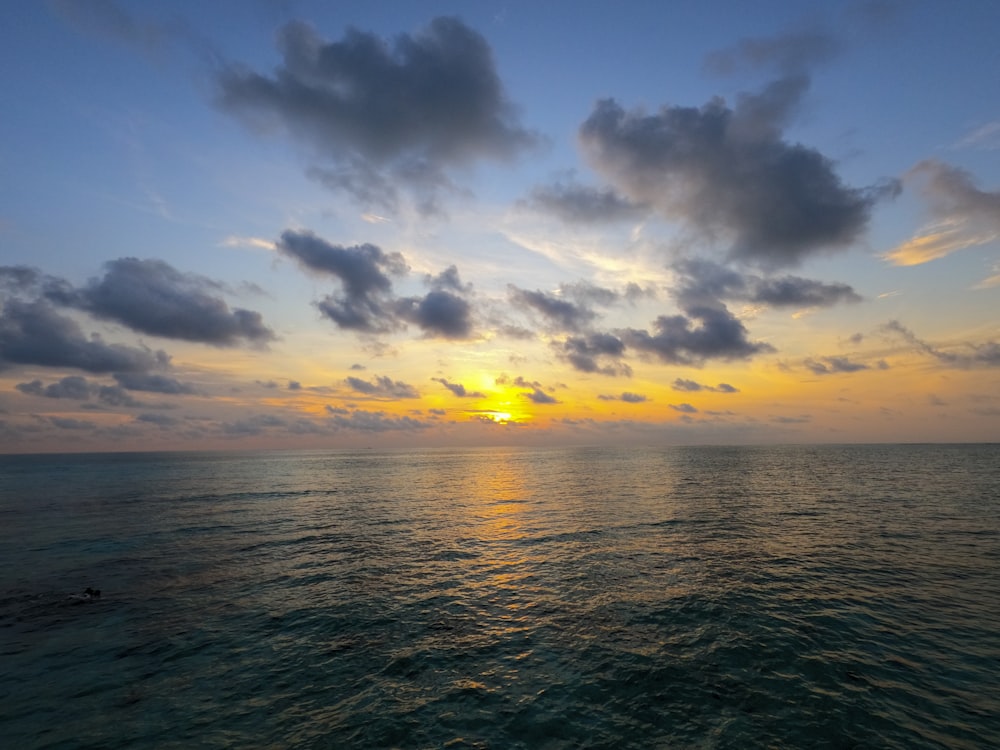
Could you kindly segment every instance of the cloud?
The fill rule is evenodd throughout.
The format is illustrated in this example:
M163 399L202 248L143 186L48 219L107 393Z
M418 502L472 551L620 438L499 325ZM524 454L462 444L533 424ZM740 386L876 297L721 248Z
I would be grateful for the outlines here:
M555 404L560 402L554 397L546 393L537 387L533 387L532 391L521 394L534 403L542 405Z
M414 387L401 381L394 381L387 376L377 376L371 381L367 381L351 376L343 381L355 391L372 397L381 398L398 399L419 398L419 394Z
M683 403L679 404L671 404L670 408L676 411L686 414L691 414L698 413L699 410L695 407L688 403Z
M843 49L843 43L838 39L822 29L809 29L766 38L744 38L732 47L711 53L705 59L705 70L716 74L727 75L746 67L757 70L765 69L787 74L804 71L818 64L827 62L837 57Z
M545 213L550 214L568 224L587 224L638 219L649 213L648 206L636 204L625 198L610 188L597 188L578 184L574 182L557 182L553 184L535 187L526 200L522 201L520 205Z
M47 398L62 399L88 400L93 390L93 386L82 376L67 376L56 382L44 387L41 380L35 380L28 383L20 383L15 386L17 390L29 395L42 396Z
M194 387L167 376L150 373L115 373L113 376L120 386L131 391L141 391L175 395L196 393Z
M284 60L270 77L236 66L228 66L218 73L219 103L224 110L242 117L258 130L280 131L311 146L319 163L309 171L329 187L346 191L366 207L394 210L398 202L397 184L413 194L424 211L435 211L438 193L452 187L448 172L483 159L508 160L537 142L537 137L522 127L497 75L490 47L482 36L454 18L435 18L427 28L413 34L399 34L391 43L363 30L349 29L341 41L326 41L306 23L291 22L278 31L278 46Z
M740 390L727 383L720 383L716 386L704 385L692 380L686 379L678 378L670 385L674 390L682 392L698 392L702 391L726 393L736 393Z
M679 276L674 293L683 304L693 304L700 301L713 300L717 302L724 299L743 301L775 307L828 307L844 302L855 303L862 299L851 286L841 283L827 283L790 275L779 277L763 277L739 272L709 260L702 259L680 258L671 267Z
M180 423L178 419L167 415L152 413L141 413L134 418L136 422L153 424L162 429L166 429L174 426Z
M843 185L831 161L816 150L782 140L782 131L809 85L807 76L791 75L770 83L760 94L743 94L732 109L717 97L700 108L667 106L652 115L636 109L627 113L614 99L601 99L580 129L580 139L589 162L615 189L631 202L651 205L669 219L681 221L708 236L728 240L730 258L768 269L795 266L817 252L849 246L865 232L875 201L899 191L896 182L861 190Z
M612 376L622 375L627 377L632 375L631 367L620 361L625 352L625 343L618 337L609 333L591 333L584 336L570 337L560 343L553 344L559 351L561 357L567 361L578 371L589 373L597 373Z
M947 365L963 369L968 369L981 366L991 367L1000 366L1000 343L989 341L979 344L970 343L965 345L971 351L965 352L944 351L919 338L914 332L902 325L899 321L891 320L882 327L883 332L893 335L898 335L917 350L930 356Z
M328 421L329 425L336 430L353 430L365 432L414 431L426 429L433 426L429 423L414 419L408 416L396 417L387 416L382 412L372 412L361 410L355 410L350 416L334 415Z
M432 291L422 298L407 298L398 300L394 305L393 309L400 317L419 326L428 335L449 339L466 339L472 335L472 307L465 299L446 291Z
M150 259L123 258L105 263L105 275L72 292L47 292L49 299L57 303L77 307L99 318L115 321L137 331L163 337L205 343L221 347L234 346L242 342L263 344L275 338L273 331L265 326L259 313L237 308L230 310L224 299L209 292L218 289L219 285L204 277L180 272L162 260Z
M6 300L0 320L0 365L23 364L51 367L69 367L93 373L125 372L142 372L166 366L170 357L164 352L118 344L107 344L96 334L87 339L75 321L56 312L44 299L28 302L14 298Z
M745 327L721 304L711 305L690 305L685 311L686 315L660 316L653 322L653 333L638 329L624 329L618 333L625 343L638 351L654 355L666 363L699 366L709 359L733 360L749 358L756 354L775 351L768 343L750 341Z
M450 291L462 294L468 293L472 291L472 283L463 283L460 278L456 265L452 265L436 276L425 275L425 283L432 289L438 291Z
M511 304L518 308L528 308L541 314L543 318L549 322L554 329L572 332L576 332L586 327L597 316L594 312L584 305L574 303L559 296L540 291L531 291L519 288L512 284L508 284L508 296Z
M458 397L465 398L485 398L484 394L478 391L468 391L465 386L459 383L452 383L443 378L432 378L433 382L438 382Z
M343 296L328 295L316 305L323 314L342 328L371 333L385 332L397 329L400 324L394 317L391 307L392 277L404 275L408 269L402 255L398 253L386 253L375 245L367 244L351 247L343 247L329 243L311 232L286 230L276 245L279 252L295 260L305 269L315 274L329 275L339 279L343 287Z
M988 243L1000 239L1000 191L984 191L977 188L972 177L968 172L935 160L927 160L919 163L907 174L907 181L923 181L922 194L927 202L930 213L937 221L916 235L884 254L883 258L894 265L905 266L917 265L941 258L963 249Z
M85 420L79 420L74 418L54 417L47 417L47 421L59 429L74 430L91 430L96 428L95 423Z
M633 404L644 403L649 400L646 395L630 392L623 392L619 395L598 395L598 399L608 401L620 401Z
M848 357L830 356L828 357L823 357L818 360L814 359L808 359L803 362L804 366L816 375L826 375L840 373L850 373L870 369L869 365L851 361Z

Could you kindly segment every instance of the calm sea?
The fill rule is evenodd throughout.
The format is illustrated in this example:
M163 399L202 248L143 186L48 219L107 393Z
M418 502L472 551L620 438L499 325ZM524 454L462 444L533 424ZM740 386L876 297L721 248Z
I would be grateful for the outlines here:
M0 457L0 745L11 748L1000 748L1000 445L916 446L731 447L232 454L155 454ZM100 600L75 599L87 586L102 589Z

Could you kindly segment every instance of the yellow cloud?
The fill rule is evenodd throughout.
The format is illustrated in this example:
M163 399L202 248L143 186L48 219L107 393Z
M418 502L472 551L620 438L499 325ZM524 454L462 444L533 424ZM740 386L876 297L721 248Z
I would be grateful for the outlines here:
M881 257L896 266L915 266L932 261L968 247L984 244L997 239L1000 235L994 232L975 234L970 232L962 226L928 231L909 239Z

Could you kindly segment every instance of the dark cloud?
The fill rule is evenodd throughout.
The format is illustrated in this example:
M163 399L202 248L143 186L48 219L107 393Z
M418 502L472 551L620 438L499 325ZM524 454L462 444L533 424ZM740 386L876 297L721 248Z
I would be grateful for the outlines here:
M763 69L784 74L802 72L818 64L827 62L837 57L843 49L842 41L822 29L809 29L766 38L743 38L734 47L714 52L706 56L705 67L709 72L724 75L730 74L744 68Z
M320 162L310 170L328 186L351 193L360 203L393 209L397 201L396 184L413 193L423 211L434 211L442 188L453 189L447 172L484 158L507 160L538 140L520 125L496 72L491 50L483 37L454 18L436 18L426 29L414 34L400 34L390 43L373 34L349 28L341 41L324 41L312 27L300 22L289 23L278 32L278 47L284 59L271 78L233 65L218 74L219 104L261 130L280 130L311 145Z
M598 373L611 376L631 376L632 372L628 365L620 361L625 352L625 343L615 335L607 333L592 333L584 336L572 337L553 345L560 351L560 356L571 364L578 371L590 373Z
M531 392L528 392L521 394L526 398L536 404L544 405L551 404L556 404L560 402L554 397L546 393L537 387L534 387Z
M679 276L674 293L682 304L695 304L706 301L735 300L768 305L774 307L828 307L843 302L857 302L862 299L851 286L840 283L827 283L795 276L771 277L764 278L751 274L741 273L709 260L685 258L675 262L671 267Z
M869 365L863 363L853 362L847 357L832 356L830 357L823 357L818 360L814 359L808 359L803 362L804 366L816 375L824 375L842 373L850 373L870 369Z
M585 224L638 219L650 212L648 206L635 204L609 188L596 188L573 183L557 182L553 184L535 187L522 205L544 213L550 214L569 224Z
M677 391L686 392L698 392L702 391L728 393L735 393L739 390L732 385L725 383L720 383L716 386L704 385L692 380L687 379L677 378L672 384L672 388Z
M465 299L446 291L432 291L422 298L408 298L397 300L392 309L403 319L419 326L427 335L451 339L466 339L472 335L472 307Z
M866 190L846 187L835 173L833 163L816 150L783 140L781 133L810 83L806 76L792 75L770 83L761 93L741 95L733 109L717 98L700 108L669 106L652 115L638 110L627 112L612 98L599 101L579 132L589 162L629 201L650 204L670 219L679 219L712 237L721 237L729 241L729 257L769 269L794 266L815 252L848 246L859 238L866 228L874 204L879 198L899 192L897 182Z
M666 363L698 366L710 359L732 360L749 358L756 354L775 351L768 343L750 341L745 327L722 304L714 305L691 305L685 311L686 315L660 316L653 323L654 334L644 330L626 329L618 333L625 343L638 351L654 355Z
M302 389L301 382L293 380L289 380L287 384L287 389L291 391L298 391Z
M51 301L78 307L97 317L118 322L134 330L162 337L200 342L222 347L236 345L242 342L262 344L274 339L274 333L264 325L260 313L238 308L230 309L224 300L211 292L218 290L219 285L205 278L192 274L181 273L163 261L152 259L122 258L107 263L104 276L71 293L60 293L50 290L47 295Z
M683 403L679 404L671 404L670 408L674 410L685 414L689 414L698 413L698 409L692 405L688 403Z
M520 308L528 308L537 312L557 330L576 332L587 326L597 315L585 305L576 304L558 296L540 291L532 291L521 289L509 283L508 288L508 297L514 306Z
M343 296L328 295L316 305L322 313L342 328L370 333L382 333L398 329L401 324L395 319L392 307L392 283L390 276L403 276L409 269L400 253L386 253L376 246L370 244L348 247L333 245L311 232L286 230L276 244L279 252L295 260L305 269L313 273L332 276L340 280L343 288Z
M992 226L996 231L1000 231L1000 191L985 191L977 188L971 174L965 170L934 160L925 160L916 165L911 171L911 176L926 178L924 193L935 216L942 219L981 220Z
M109 406L134 407L143 405L139 401L132 397L126 389L119 385L113 386L100 386L97 390L97 398L103 403Z
M166 366L170 360L166 352L115 344L108 344L96 335L86 338L75 321L56 312L50 304L42 300L27 302L17 299L7 299L0 320L0 367L12 364L25 364L52 367L69 367L93 373L126 372L142 372Z
M484 394L478 391L468 391L463 384L457 383L452 383L443 378L432 378L433 381L438 382L458 397L479 398L485 398Z
M66 398L85 401L89 399L95 387L81 376L69 376L43 387L42 381L36 380L26 383L16 384L16 389L26 394L58 399Z
M193 386L181 382L171 377L152 373L115 373L113 376L120 386L130 391L140 391L176 395L197 393Z
M842 302L858 302L862 299L850 285L839 283L826 284L818 281L792 276L786 276L781 278L760 280L755 284L748 299L753 302L760 302L776 307L827 307Z
M396 399L403 398L419 398L419 394L413 386L400 381L394 381L387 376L377 376L373 381L367 381L354 377L347 377L344 382L356 391L371 397Z

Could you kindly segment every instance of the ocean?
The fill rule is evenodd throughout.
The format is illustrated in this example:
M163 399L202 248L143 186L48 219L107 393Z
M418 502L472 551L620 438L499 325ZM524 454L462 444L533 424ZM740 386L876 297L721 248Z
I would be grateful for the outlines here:
M0 745L13 748L1000 748L1000 445L871 445L867 446L682 447L0 456ZM80 597L87 587L102 590L99 598Z

